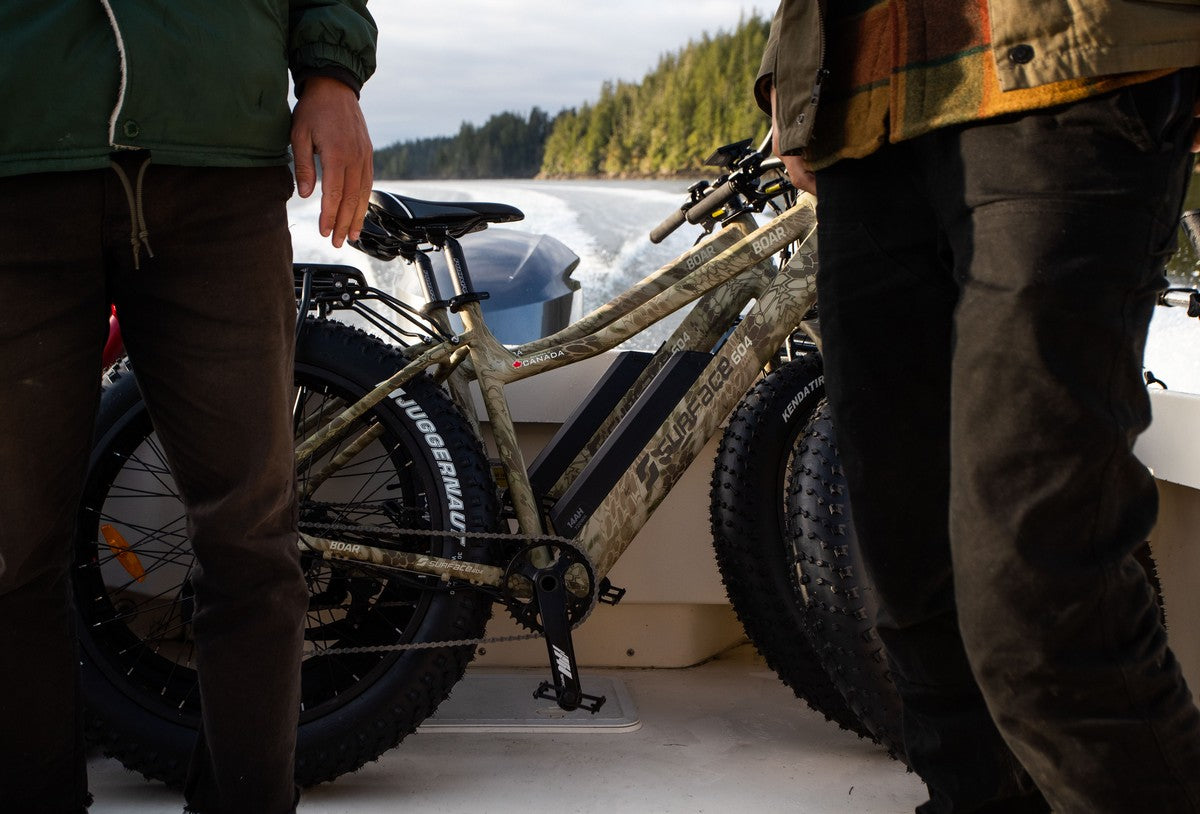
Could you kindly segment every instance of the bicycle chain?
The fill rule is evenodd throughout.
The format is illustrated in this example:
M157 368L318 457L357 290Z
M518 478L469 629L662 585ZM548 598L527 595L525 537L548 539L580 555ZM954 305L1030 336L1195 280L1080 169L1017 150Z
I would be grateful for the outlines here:
M457 531L389 528L340 523L301 522L302 530L306 532L312 531L353 532L385 537L399 535L438 538L453 537L463 539L499 540L527 545L541 543L554 544L573 549L584 558L594 577L595 571L591 558L571 540L553 535L532 536L514 533ZM467 639L366 646L328 648L313 653L311 657L332 655L389 652L447 647L474 646L542 638L544 634L540 631L534 633ZM598 583L593 579L592 594L585 613L571 626L573 630L589 618L597 604ZM387 569L382 566L372 566L377 569ZM308 548L316 555L322 553ZM343 560L352 565L354 560Z

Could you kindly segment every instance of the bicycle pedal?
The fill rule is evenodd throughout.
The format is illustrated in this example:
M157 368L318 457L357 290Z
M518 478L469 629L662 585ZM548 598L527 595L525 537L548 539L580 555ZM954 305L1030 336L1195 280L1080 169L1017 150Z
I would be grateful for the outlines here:
M606 696L596 696L580 692L572 692L554 685L544 680L533 694L534 698L555 701L560 708L566 711L572 711L576 709L582 709L595 715L602 707L606 701Z
M597 599L597 603L615 606L620 602L626 593L626 589L615 587L606 577L602 579L598 588Z

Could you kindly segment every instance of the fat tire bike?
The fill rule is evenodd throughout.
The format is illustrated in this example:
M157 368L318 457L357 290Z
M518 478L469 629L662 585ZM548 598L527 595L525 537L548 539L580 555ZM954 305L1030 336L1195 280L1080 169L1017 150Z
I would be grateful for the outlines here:
M710 160L719 177L692 186L684 203L650 234L656 242L687 222L705 231L694 247L560 332L516 346L504 346L490 333L459 239L488 225L521 219L521 212L504 204L420 201L376 190L357 248L378 259L403 259L418 277L427 302L417 309L369 285L358 270L344 266L297 266L298 329L295 415L302 561L310 588L296 775L306 787L352 771L396 745L436 709L464 674L495 604L546 643L550 675L534 692L566 709L598 710L605 700L583 691L571 634L598 605L616 604L625 593L606 579L611 567L711 436L723 433L712 479L711 516L717 559L729 596L751 639L796 695L842 727L869 735L804 641L804 609L794 603L802 576L788 547L786 500L795 444L824 393L815 305L815 202L789 186L768 150L769 138L756 148L748 141L720 148ZM169 783L181 784L200 717L191 635L193 560L184 511L127 361L108 369L74 549L74 582L90 739L132 769ZM692 308L658 352L618 352L605 375L534 461L527 465L517 444L503 385L610 351L654 322L691 304ZM486 455L472 394L482 399L499 457ZM453 294L446 297L429 259L443 253ZM381 335L370 335L333 318L352 309Z

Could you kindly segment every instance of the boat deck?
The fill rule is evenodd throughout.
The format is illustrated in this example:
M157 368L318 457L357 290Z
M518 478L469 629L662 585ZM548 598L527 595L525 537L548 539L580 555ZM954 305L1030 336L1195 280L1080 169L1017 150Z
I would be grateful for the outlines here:
M794 697L746 644L703 664L685 669L584 669L584 690L608 693L610 701L595 719L580 711L563 716L551 702L532 700L532 691L544 677L544 669L474 668L436 718L379 760L356 773L305 792L299 814L380 814L400 811L450 814L560 811L581 814L621 812L793 812L797 814L904 814L926 799L922 783L878 747L834 726ZM179 794L128 772L115 761L94 755L89 766L95 814L177 814L183 808Z

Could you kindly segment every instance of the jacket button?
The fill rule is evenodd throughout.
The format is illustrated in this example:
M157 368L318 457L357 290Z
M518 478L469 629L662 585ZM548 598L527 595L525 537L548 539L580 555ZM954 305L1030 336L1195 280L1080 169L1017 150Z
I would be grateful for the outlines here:
M133 120L126 120L123 125L123 131L126 137L135 138L140 134L140 126Z
M1033 47L1027 44L1023 44L1013 47L1008 53L1008 57L1010 61L1016 64L1026 64L1032 61L1035 55Z

